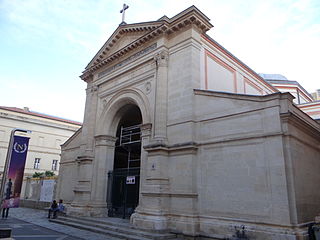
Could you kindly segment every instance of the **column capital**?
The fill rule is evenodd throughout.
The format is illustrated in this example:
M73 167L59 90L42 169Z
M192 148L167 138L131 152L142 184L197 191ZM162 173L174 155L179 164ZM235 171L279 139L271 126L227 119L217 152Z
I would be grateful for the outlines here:
M95 137L94 135L95 141L95 145L98 146L109 146L113 147L114 146L116 141L116 137L109 135L96 135Z
M167 50L161 50L160 52L156 53L155 57L154 55L154 60L156 64L157 67L166 67L168 66L168 62L169 54Z
M141 137L147 137L151 135L151 131L152 125L151 123L145 123L147 124L142 124L140 128L141 130Z
M86 90L87 94L92 93L92 94L97 93L98 87L99 89L98 85L89 83L87 89Z

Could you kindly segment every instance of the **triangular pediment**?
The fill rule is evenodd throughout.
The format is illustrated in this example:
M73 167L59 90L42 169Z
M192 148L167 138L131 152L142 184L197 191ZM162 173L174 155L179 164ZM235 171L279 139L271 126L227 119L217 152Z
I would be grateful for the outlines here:
M124 34L123 34L121 38L117 41L109 51L107 55L105 56L107 57L131 43L135 41L139 38L146 34L144 33L146 32L128 32Z
M81 77L85 81L91 79L94 73L105 66L111 64L116 59L128 54L139 47L153 40L159 36L172 34L179 31L187 26L192 26L196 28L201 32L204 33L214 26L210 23L210 19L204 15L201 11L194 6L192 6L171 18L164 16L156 21L147 22L131 24L120 24L111 36L85 68Z
M119 25L119 26L90 62L85 69L87 69L91 67L96 64L98 64L103 60L110 56L116 52L134 42L145 35L146 35L163 24L163 21L153 21L155 22L150 22L134 24L129 24Z

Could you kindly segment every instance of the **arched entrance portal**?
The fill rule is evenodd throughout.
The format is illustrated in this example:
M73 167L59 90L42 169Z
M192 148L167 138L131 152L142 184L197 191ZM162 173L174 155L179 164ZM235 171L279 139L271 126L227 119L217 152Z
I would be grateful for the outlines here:
M137 206L139 201L140 164L141 150L141 132L140 128L142 121L140 109L135 105L130 104L125 106L120 110L123 114L118 125L116 135L116 143L114 157L114 167L112 173L108 175L112 178L112 197L111 195L112 208L111 215L113 216L125 218L129 217Z

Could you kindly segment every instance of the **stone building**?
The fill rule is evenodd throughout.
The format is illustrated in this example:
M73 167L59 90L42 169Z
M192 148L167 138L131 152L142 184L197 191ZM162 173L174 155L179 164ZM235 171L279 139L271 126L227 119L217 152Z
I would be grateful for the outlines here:
M61 149L60 145L62 144L81 127L81 123L60 118L55 117L48 115L31 111L27 108L22 109L13 107L8 107L0 106L0 171L3 172L4 165L5 161L10 138L11 131L16 128L31 130L29 147L24 174L26 176L31 176L36 172L53 171L57 176L59 168Z
M68 214L75 215L129 217L132 224L138 227L159 230L165 229L186 235L213 237L224 239L234 234L234 227L244 225L249 236L255 239L307 239L306 225L320 212L320 192L314 189L315 184L320 181L320 125L299 109L293 102L293 96L288 93L281 93L205 33L212 27L209 18L193 6L171 18L165 16L155 21L131 24L121 24L114 32L86 67L81 77L87 84L87 94L83 127L63 145L57 195L68 204Z

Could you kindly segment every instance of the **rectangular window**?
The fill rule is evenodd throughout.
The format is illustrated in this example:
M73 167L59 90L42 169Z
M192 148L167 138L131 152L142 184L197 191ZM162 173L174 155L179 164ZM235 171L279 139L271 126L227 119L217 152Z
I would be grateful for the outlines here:
M40 169L40 158L35 158L34 165L34 169Z
M52 163L52 169L53 171L57 171L58 164L58 160L53 160Z

